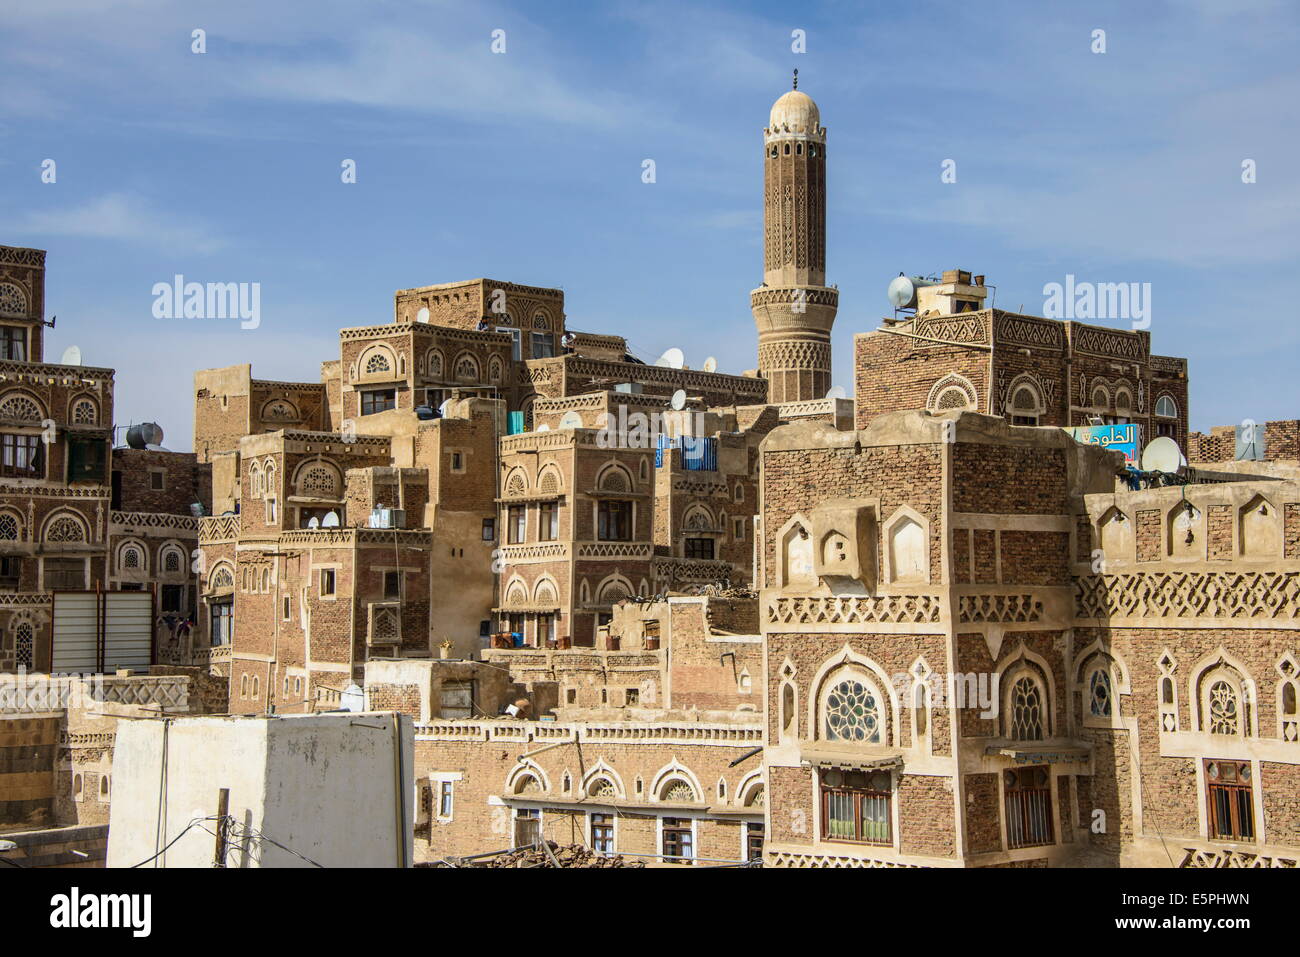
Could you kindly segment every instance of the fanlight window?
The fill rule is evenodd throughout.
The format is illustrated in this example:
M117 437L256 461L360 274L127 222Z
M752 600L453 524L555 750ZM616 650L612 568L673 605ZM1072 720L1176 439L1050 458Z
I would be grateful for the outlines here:
M1017 389L1013 397L1011 405L1014 412L1021 414L1036 414L1040 408L1040 402L1036 392L1031 386L1023 385Z
M22 395L11 395L0 402L0 418L39 422L43 417L40 407L31 399Z
M881 739L880 707L878 694L870 685L856 678L848 678L838 682L828 691L824 703L824 726L827 739L855 742L880 743Z
M177 572L181 571L181 564L182 560L181 553L174 549L169 549L164 556L164 571L169 572Z
M1044 736L1043 709L1042 693L1038 684L1029 676L1022 676L1013 684L1010 697L1009 736L1015 740L1041 740Z
M1229 682L1221 680L1211 685L1208 694L1208 711L1209 731L1213 734L1235 735L1239 733L1240 723L1240 712L1237 691Z
M463 355L457 359L455 370L455 375L458 379L477 380L479 377L479 367L477 362L471 355Z
M624 492L629 490L629 484L625 474L620 468L609 468L601 475L599 486L601 490L615 492Z
M71 417L74 424L83 425L94 425L97 421L97 412L95 404L90 399L81 399L74 403Z
M293 420L297 418L297 411L294 406L287 402L282 400L275 400L266 406L263 413L263 418L271 420Z
M299 489L303 494L327 497L334 497L337 493L337 484L335 475L332 469L323 465L317 465L306 468L299 478Z
M1102 387L1098 387L1093 390L1092 397L1092 406L1102 408L1108 408L1110 400L1109 395L1106 389Z
M1155 407L1155 412L1157 416L1169 418L1176 418L1178 414L1177 406L1173 398L1167 395L1162 395L1157 400Z
M371 374L391 371L391 365L387 357L382 353L375 353L369 357L365 365L365 374Z
M233 588L234 584L233 574L228 567L224 566L214 572L210 581L210 586L212 589Z
M0 315L15 317L21 317L27 314L27 303L25 294L19 287L11 283L0 283Z
M77 520L69 516L61 516L52 521L46 528L45 538L46 542L80 542L86 540L85 527Z
M590 797L597 798L605 797L612 798L616 796L616 790L612 781L606 777L598 777L590 783L587 790Z
M661 801L677 803L695 803L697 799L694 789L689 782L680 778L673 778L664 785L661 794Z
M123 550L122 557L122 567L125 569L139 569L141 565L141 553L137 548L129 547Z
M545 473L540 480L539 491L545 494L553 494L559 491L560 484L557 474L553 469Z
M543 789L541 783L535 775L529 774L524 774L515 783L514 793L519 794L540 793Z
M965 390L956 386L951 386L943 389L935 400L934 405L935 411L941 411L965 409L970 405L969 398Z
M426 359L426 368L428 376L441 377L443 370L443 360L440 352L435 350L429 352Z
M17 517L9 513L0 513L0 540L15 541L19 539L20 526Z

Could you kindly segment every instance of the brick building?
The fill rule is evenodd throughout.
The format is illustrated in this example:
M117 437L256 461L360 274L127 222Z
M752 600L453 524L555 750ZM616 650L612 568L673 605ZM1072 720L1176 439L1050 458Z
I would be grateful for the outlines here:
M156 449L113 448L113 369L44 361L45 251L0 245L0 475L0 671L50 671L52 659L52 604L55 591L141 590L154 591L155 648L160 657L179 657L194 606L188 573L198 525L190 506L210 502L206 472L191 455Z

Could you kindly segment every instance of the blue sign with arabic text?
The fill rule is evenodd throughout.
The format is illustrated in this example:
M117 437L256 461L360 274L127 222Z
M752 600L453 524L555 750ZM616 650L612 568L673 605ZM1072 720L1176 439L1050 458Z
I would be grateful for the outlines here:
M1121 424L1069 427L1065 429L1075 440L1083 444L1098 445L1111 450L1124 452L1127 463L1137 467L1140 447L1140 426L1133 423Z

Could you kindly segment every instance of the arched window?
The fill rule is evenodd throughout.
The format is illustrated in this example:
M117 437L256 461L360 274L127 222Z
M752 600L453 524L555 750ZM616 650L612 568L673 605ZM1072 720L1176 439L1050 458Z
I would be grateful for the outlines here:
M21 536L21 521L15 514L8 512L0 512L0 540L11 541L18 541Z
M225 588L233 589L234 585L234 579L233 574L228 565L221 565L213 573L209 582L210 590L227 589Z
M683 777L671 777L665 781L660 790L660 801L680 804L685 803L696 803L698 799L694 787Z
M614 783L608 776L600 775L592 779L587 786L587 796L594 798L600 798L611 799L616 797L617 791Z
M630 477L620 466L610 466L603 471L598 480L598 488L603 491L616 492L626 492L632 489Z
M1044 410L1044 406L1036 388L1027 382L1022 383L1013 390L1009 406L1009 411L1012 424L1018 425L1035 426L1039 424L1039 418Z
M832 677L827 683L821 705L821 726L825 740L878 744L883 740L882 697L874 685L861 671L849 670Z
M98 418L97 407L93 400L86 398L75 400L72 406L71 417L73 423L79 425L96 425Z
M926 530L914 516L901 515L889 526L888 533L889 580L894 583L923 583L928 580L929 566L929 553Z
M287 400L278 397L268 402L263 406L261 418L267 421L279 421L292 422L298 419L298 411L294 405Z
M518 795L537 793L543 792L543 788L541 783L537 776L531 773L524 773L517 778L514 784L514 793Z
M164 551L163 558L163 572L174 573L182 571L183 563L183 556L180 550L174 547L169 547Z
M87 542L87 531L84 522L71 515L62 515L55 518L46 525L44 541L55 543Z
M781 726L783 734L794 735L796 714L796 693L793 683L787 682L782 685L781 698Z
M44 417L41 407L35 400L21 393L10 393L0 401L0 418L23 421L36 422L42 421Z
M1009 694L1009 704L1007 718L1007 732L1010 739L1023 741L1042 740L1045 736L1045 705L1043 688L1031 675L1023 673L1012 682Z
M1155 407L1155 414L1160 417L1169 418L1176 418L1178 415L1178 409L1175 400L1170 396L1166 394L1159 397L1156 402Z
M380 352L374 352L367 360L364 367L365 374L369 375L378 373L391 371L391 365L387 356Z
M1113 692L1111 676L1108 670L1103 667L1095 667L1089 674L1087 685L1088 692L1089 712L1093 717L1111 717L1113 712Z
M1238 691L1234 685L1223 679L1209 683L1206 699L1207 709L1207 730L1213 734L1237 735L1241 727L1241 720Z
M1103 386L1094 386L1091 403L1094 408L1108 409L1110 405L1110 396L1108 390Z
M298 475L298 486L299 494L312 497L337 498L339 490L338 475L331 466L323 463L317 463L306 466Z
M28 309L26 296L20 287L12 283L5 282L0 284L0 316L11 317L26 317Z
M478 381L480 376L480 368L477 359L469 353L463 353L457 357L454 369L454 374L457 379L473 381Z
M138 571L142 568L143 562L141 550L134 545L128 545L121 551L121 569L128 571Z
M23 620L17 626L15 630L15 666L32 670L34 666L34 627L29 621Z

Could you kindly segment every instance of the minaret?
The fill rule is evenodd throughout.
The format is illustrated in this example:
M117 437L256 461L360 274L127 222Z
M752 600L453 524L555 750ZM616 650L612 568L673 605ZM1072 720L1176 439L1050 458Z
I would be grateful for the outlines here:
M768 402L781 403L823 398L831 386L831 356L830 333L837 311L838 291L825 285L826 162L826 129L820 125L819 108L809 96L797 90L797 69L792 88L774 103L764 134L764 285L751 293L751 308L759 335L758 356L759 374L769 381Z

